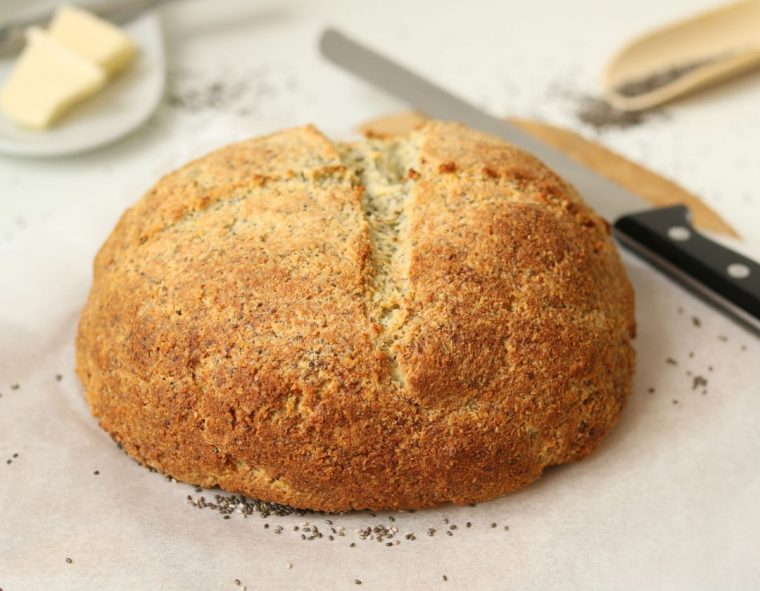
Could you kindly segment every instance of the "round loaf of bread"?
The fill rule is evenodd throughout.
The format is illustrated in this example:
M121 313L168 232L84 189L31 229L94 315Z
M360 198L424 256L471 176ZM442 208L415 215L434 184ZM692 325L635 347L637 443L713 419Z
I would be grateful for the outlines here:
M495 138L451 123L431 122L408 136L349 144L333 143L313 127L295 128L220 149L164 177L123 216L95 260L93 285L79 324L76 364L89 404L105 430L137 461L183 481L238 492L263 500L326 511L402 509L482 501L525 486L550 466L580 459L591 452L614 425L633 385L634 296L605 222L586 206L574 189L533 157Z

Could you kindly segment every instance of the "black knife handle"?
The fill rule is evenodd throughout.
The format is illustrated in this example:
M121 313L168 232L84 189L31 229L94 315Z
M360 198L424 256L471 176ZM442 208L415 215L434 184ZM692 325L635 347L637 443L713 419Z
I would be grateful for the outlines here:
M649 210L621 217L614 223L615 235L622 244L713 304L727 312L755 333L760 335L760 264L753 261L709 239L696 231L689 221L689 212L686 206L680 205Z

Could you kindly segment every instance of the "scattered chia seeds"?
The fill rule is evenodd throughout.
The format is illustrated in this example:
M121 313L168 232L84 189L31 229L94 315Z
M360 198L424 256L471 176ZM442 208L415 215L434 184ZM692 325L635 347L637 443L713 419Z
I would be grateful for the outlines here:
M649 393L651 394L655 393L655 389L654 387L650 387L648 390Z
M696 327L701 327L701 323L700 319L696 316L692 316L692 324Z
M675 405L679 404L679 401L677 399L673 399L672 402L673 405Z
M55 377L56 381L60 382L61 380L62 382L63 375L59 373L60 374L56 374Z
M251 499L240 495L227 495L215 494L213 502L208 502L204 495L195 499L192 495L188 495L187 500L189 504L199 509L209 508L216 511L222 515L230 515L236 512L246 517L256 514L263 518L273 515L282 517L291 515L302 516L315 513L306 509L299 509L284 505ZM294 531L298 531L298 526L294 526Z
M376 541L386 547L399 546L403 540L410 542L418 540L415 531L401 531L396 524L401 517L394 515L386 515L387 522L353 528L353 532L347 532L345 527L336 524L334 519L325 518L320 520L326 531L322 531L319 524L309 521L286 525L280 524L270 526L269 522L263 522L263 529L272 531L276 535L293 531L298 539L308 543L322 539L333 542L352 533L361 541ZM228 520L237 517L247 518L256 515L263 519L270 517L305 517L311 515L326 516L324 512L296 508L280 504L251 499L241 495L226 494L214 494L211 498L201 495L186 494L186 503L198 509L209 509L219 514L223 519ZM458 524L452 524L447 516L441 519L448 529L441 531L451 538L458 529ZM434 527L430 527L425 530L428 537L434 537L438 530ZM465 527L470 528L474 525L468 520ZM355 541L349 543L350 548L356 547ZM367 515L376 517L377 513L368 513ZM494 522L491 527L496 528L498 524Z
M65 562L72 565L73 561L70 557L66 557Z
M297 78L288 64L277 64L259 65L242 69L238 67L230 68L211 76L201 70L192 68L173 68L169 70L167 78L167 91L163 101L169 110L192 114L198 114L221 111L243 117L256 117L260 119L271 117L281 117L292 109L292 97L296 96L299 90Z
M445 575L442 575L442 580L445 582L449 581L448 580L448 579L447 575L443 574Z
M354 583L357 585L361 585L362 583L363 582L359 579L354 579Z
M16 383L10 385L10 389L16 391L14 390L18 390L20 388L20 384Z
M677 80L699 68L730 57L734 52L726 52L719 55L679 64L669 68L660 70L646 76L628 81L615 87L615 92L625 97L636 97L659 89Z
M675 359L668 357L665 362L671 365L677 365L677 361Z
M706 386L709 384L708 383L707 379L702 376L698 375L699 376L694 376L692 386L692 390L696 390L697 388Z
M99 470L95 470L93 473L93 475L97 475L96 476L100 474Z
M579 100L576 115L580 121L592 127L595 131L600 132L610 129L625 129L643 124L655 115L661 115L662 111L655 109L647 111L625 111L616 108L603 99L590 96L581 96Z

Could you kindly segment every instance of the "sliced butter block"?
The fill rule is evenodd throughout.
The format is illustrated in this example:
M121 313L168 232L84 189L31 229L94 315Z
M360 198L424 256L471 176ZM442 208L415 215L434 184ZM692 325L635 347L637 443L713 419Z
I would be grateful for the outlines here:
M120 29L109 22L98 17L84 10L71 6L64 6L58 9L48 29L50 35L73 50L102 67L111 78L129 64L135 56L136 50L135 42Z
M35 129L45 129L71 107L96 92L106 84L107 76L103 69L60 43L41 30L34 28L27 32L27 44L0 93L0 107L12 121L23 126Z

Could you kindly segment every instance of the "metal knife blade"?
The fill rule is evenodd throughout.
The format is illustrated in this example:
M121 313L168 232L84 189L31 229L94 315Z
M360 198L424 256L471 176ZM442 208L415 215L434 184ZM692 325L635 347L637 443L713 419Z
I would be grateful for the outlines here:
M687 207L681 206L655 209L645 200L507 122L487 114L389 59L332 29L327 29L320 39L321 52L333 63L405 101L432 118L455 121L499 137L533 154L571 183L594 209L614 224L616 236L624 246L717 307L755 333L760 335L760 264L716 243L699 233L690 225Z

